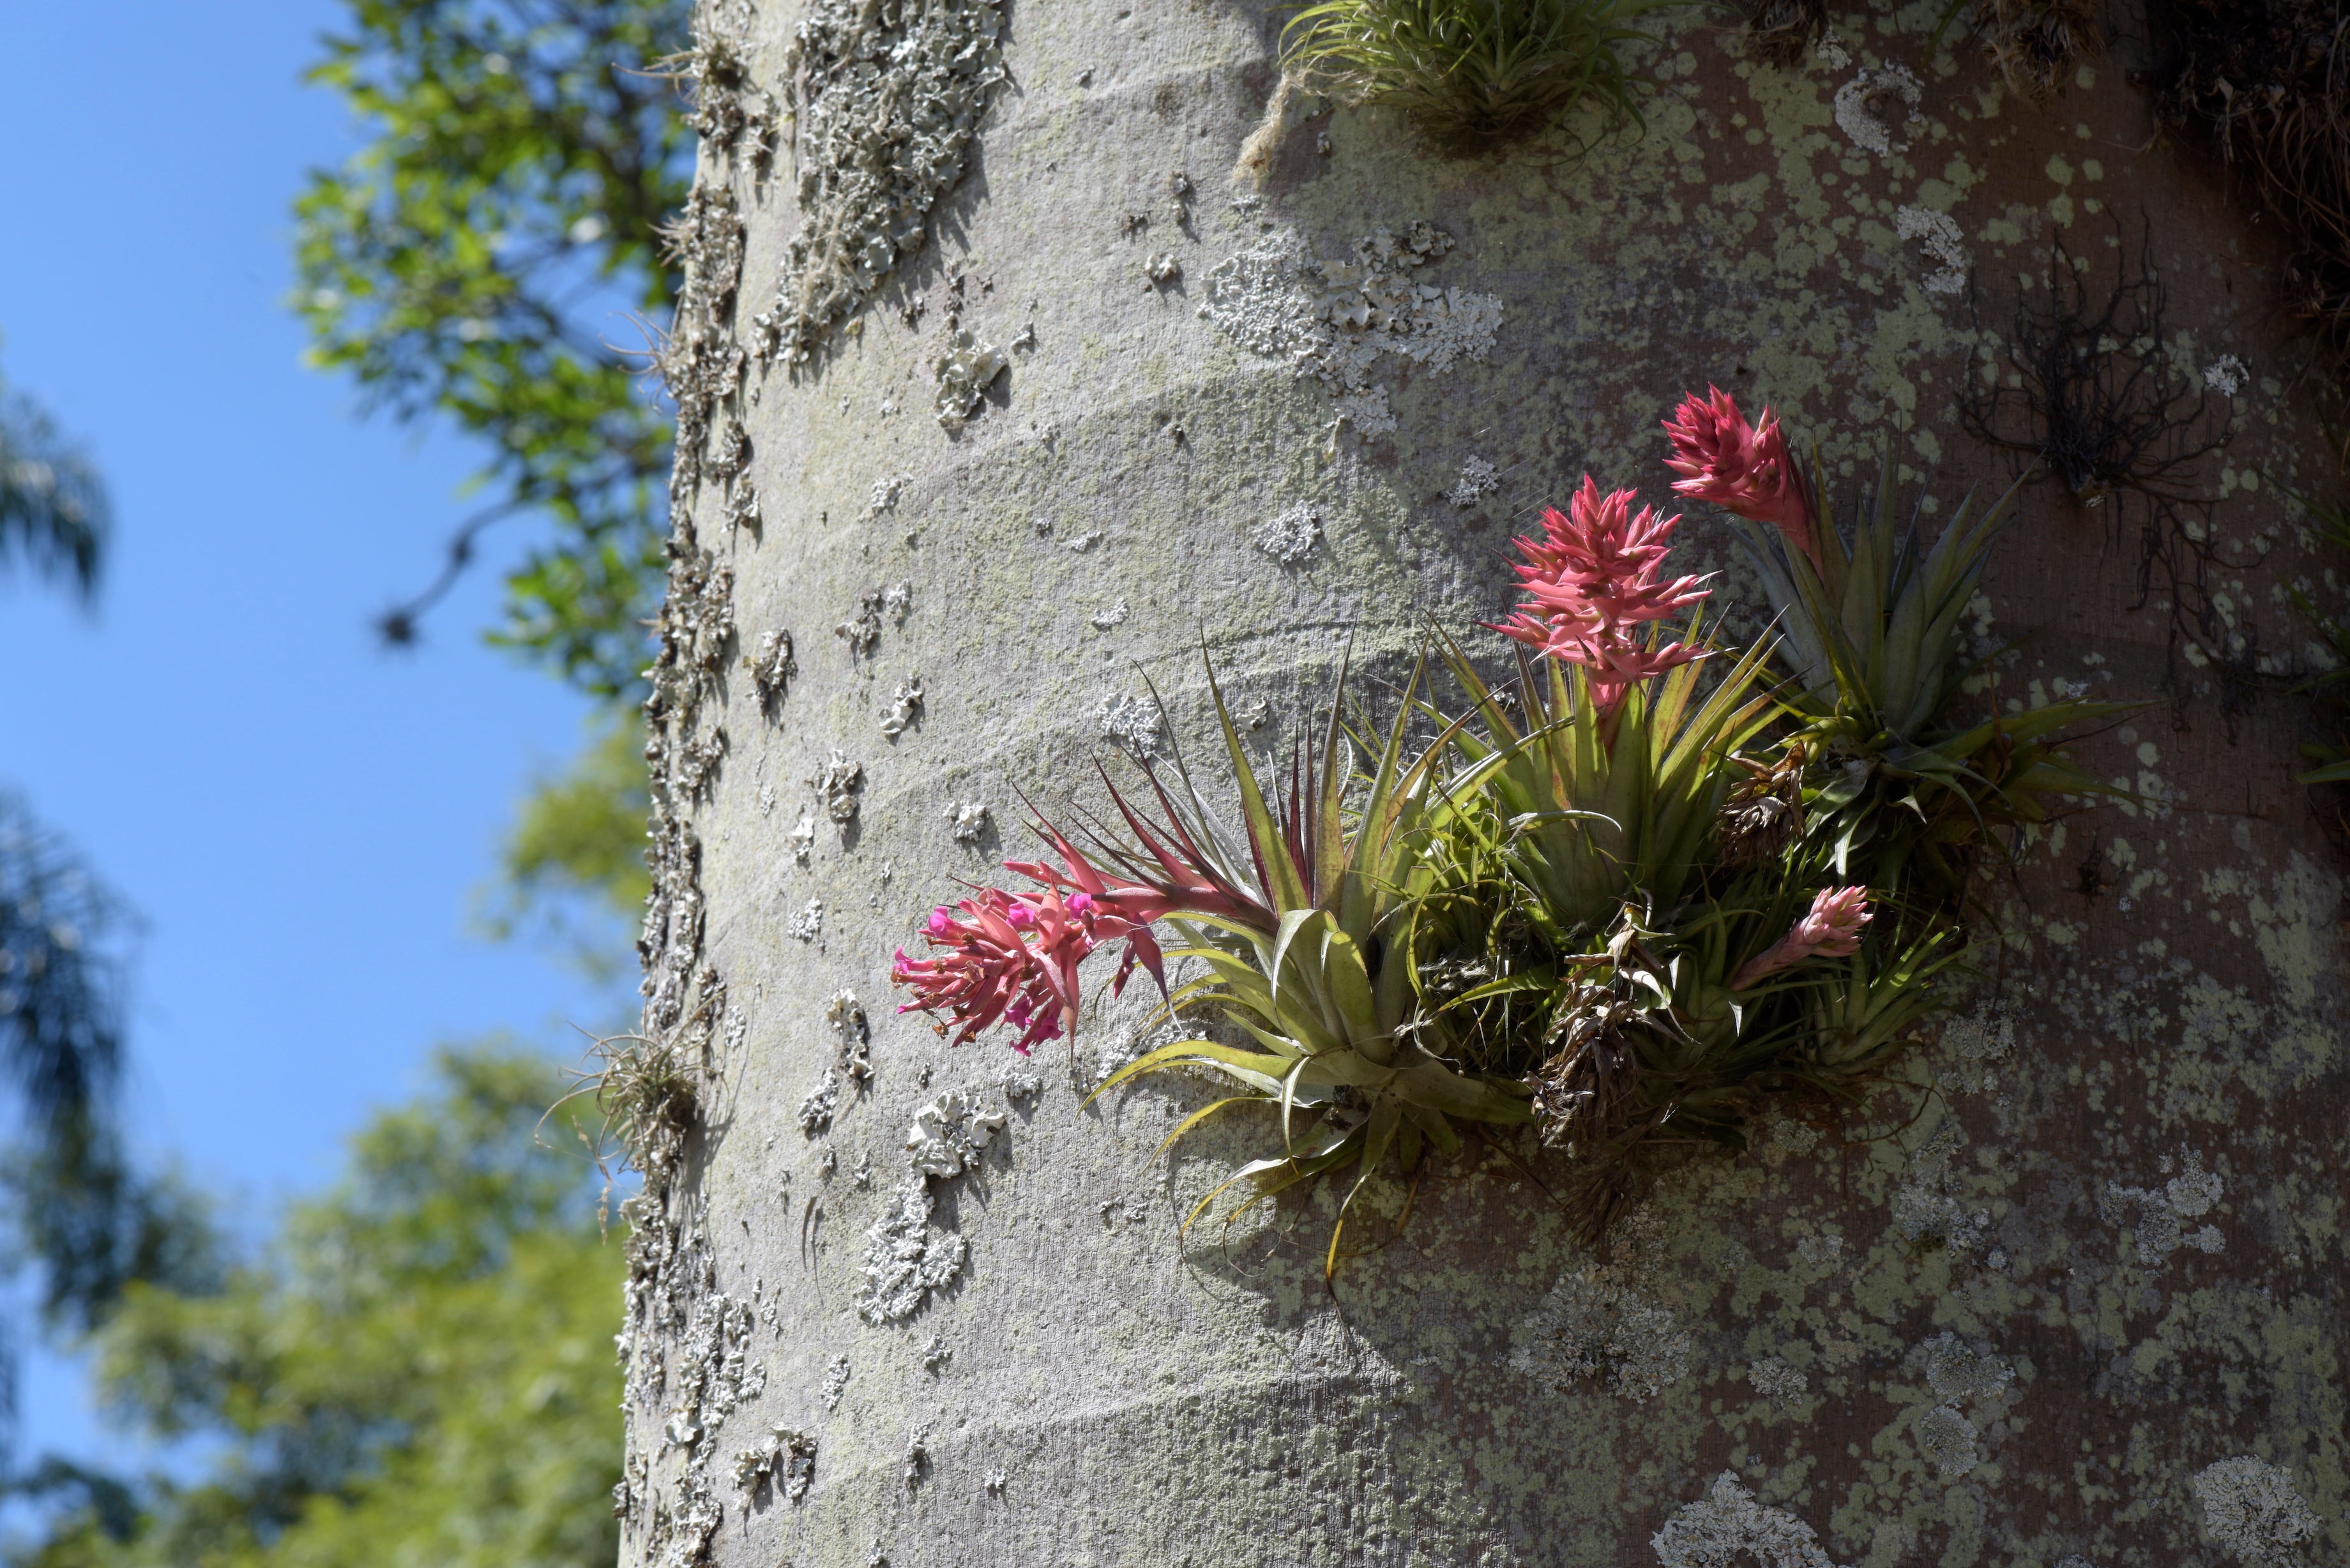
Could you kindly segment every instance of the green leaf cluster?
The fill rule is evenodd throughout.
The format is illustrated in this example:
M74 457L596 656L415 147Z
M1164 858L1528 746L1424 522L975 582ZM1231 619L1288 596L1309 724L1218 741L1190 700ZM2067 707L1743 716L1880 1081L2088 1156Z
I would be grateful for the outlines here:
M1186 940L1169 955L1198 961L1207 972L1173 993L1170 1012L1211 1006L1247 1038L1246 1045L1195 1037L1157 1048L1110 1075L1097 1094L1140 1075L1186 1065L1209 1068L1242 1090L1184 1120L1168 1142L1227 1107L1259 1103L1279 1110L1284 1148L1279 1156L1248 1164L1232 1179L1253 1184L1257 1201L1347 1164L1361 1171L1347 1204L1392 1151L1409 1168L1428 1145L1448 1154L1460 1145L1453 1120L1515 1125L1528 1119L1526 1094L1518 1084L1459 1067L1440 1023L1421 1008L1414 958L1423 940L1416 923L1432 876L1424 854L1456 805L1430 785L1448 753L1432 746L1406 760L1410 691L1399 719L1375 751L1377 761L1357 800L1346 800L1352 750L1334 711L1317 759L1278 817L1217 693L1218 715L1268 919L1191 913L1170 920ZM1180 776L1186 805L1176 809L1191 844L1231 845L1185 770ZM1221 871L1236 883L1239 856L1226 853ZM1344 1221L1331 1235L1329 1265L1335 1268Z
M101 477L79 449L63 438L46 411L30 399L8 394L5 379L0 379L0 571L11 568L20 560L38 576L67 583L87 602L96 592L110 523L110 509Z
M1609 127L1626 119L1641 125L1634 81L1618 53L1620 47L1649 36L1627 24L1672 0L1325 0L1301 9L1284 30L1283 64L1310 84L1351 102L1397 107L1440 141L1478 144L1560 122L1586 104L1603 109Z
M1218 694L1224 746L1245 832L1222 830L1179 757L1179 791L1158 793L1177 830L1155 839L1118 804L1174 888L1241 886L1252 866L1261 899L1170 915L1201 973L1172 992L1167 1012L1225 1025L1153 1050L1110 1075L1100 1093L1153 1073L1200 1068L1237 1090L1187 1118L1168 1141L1236 1106L1275 1111L1281 1143L1200 1200L1192 1220L1235 1184L1250 1190L1236 1214L1294 1186L1353 1167L1326 1263L1335 1270L1351 1205L1383 1163L1413 1171L1427 1152L1451 1152L1465 1127L1533 1124L1573 1161L1572 1211L1587 1235L1602 1233L1657 1158L1679 1149L1740 1148L1763 1104L1801 1110L1852 1100L1887 1074L1963 953L1964 892L1977 849L2100 786L2053 747L2056 732L2127 706L2075 701L1970 724L1950 714L1971 666L1959 628L2000 522L1963 504L1929 551L1883 499L1863 507L1847 541L1823 524L1819 561L1783 549L1762 559L1784 635L1734 655L1691 625L1685 638L1710 653L1601 702L1583 669L1520 660L1513 687L1495 689L1450 641L1441 649L1468 710L1449 717L1413 677L1364 774L1335 711L1319 750L1279 803L1262 785ZM1824 889L1863 883L1875 913L1853 947L1784 947ZM1148 880L1145 857L1110 850Z
M294 302L312 334L312 362L354 375L371 403L407 421L435 414L488 444L491 458L475 483L492 497L452 545L452 571L463 567L479 525L523 512L552 519L555 533L508 578L505 620L492 639L544 660L591 693L634 694L646 657L644 624L660 583L660 524L672 418L642 382L650 337L672 304L657 228L685 200L692 143L660 63L688 41L688 0L352 0L348 30L331 36L309 79L337 91L369 132L367 145L340 169L317 171L296 205L298 288ZM413 628L396 616L386 628L397 639Z
M2117 793L2071 763L2052 743L2059 731L2134 711L2141 703L2062 701L1966 724L1950 717L1965 683L1997 654L1969 658L1962 622L2022 480L1979 513L1971 493L1960 502L1929 549L1918 542L1924 496L1903 516L1887 457L1874 489L1858 496L1849 543L1831 525L1815 527L1816 563L1774 530L1742 522L1748 554L1772 601L1799 693L1788 700L1811 765L1804 798L1815 844L1842 877L1862 871L1875 886L1903 885L1911 897L1939 907L1961 898L1978 857L2002 831L2047 820L2047 799ZM1824 520L1830 491L1816 461L1811 493Z
M592 976L608 979L619 967L612 954L626 951L627 942L614 938L614 927L639 919L650 887L644 858L650 806L641 726L629 712L601 715L586 746L564 769L533 783L500 846L496 884L484 899L481 916L489 935L504 940L527 926L540 928Z
M545 1062L505 1047L442 1052L430 1097L379 1115L354 1142L345 1179L290 1211L268 1252L207 1294L134 1286L119 1315L95 1340L101 1388L111 1410L156 1438L195 1438L213 1455L201 1480L151 1480L59 1517L46 1539L14 1554L26 1568L339 1568L406 1563L467 1568L604 1568L618 1552L608 1492L619 1478L619 1374L609 1328L624 1271L618 1246L600 1245L589 1170L565 1124L540 1118L560 1090Z

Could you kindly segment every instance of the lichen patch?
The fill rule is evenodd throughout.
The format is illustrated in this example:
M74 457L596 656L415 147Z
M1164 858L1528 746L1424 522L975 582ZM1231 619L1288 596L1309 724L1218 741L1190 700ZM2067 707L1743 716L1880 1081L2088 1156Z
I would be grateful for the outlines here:
M1750 1561L1764 1568L1837 1568L1819 1544L1814 1529L1786 1511L1762 1505L1739 1481L1735 1471L1726 1470L1718 1475L1703 1498L1685 1505L1650 1540L1661 1568L1743 1568Z
M1918 205L1903 205L1896 213L1896 234L1902 242L1918 242L1928 256L1939 265L1919 282L1926 293L1952 296L1964 291L1971 263L1957 223L1948 213Z
M951 1090L919 1110L904 1141L910 1166L923 1175L948 1180L978 1165L984 1150L1007 1123L1005 1112L983 1108L976 1096L963 1090Z
M1451 235L1423 221L1399 234L1384 228L1356 242L1352 261L1325 264L1297 234L1279 230L1219 264L1207 275L1199 314L1253 354L1288 361L1299 374L1313 377L1339 402L1342 414L1364 434L1393 430L1384 389L1372 380L1382 356L1395 356L1444 375L1464 360L1482 361L1491 354L1503 313L1499 296L1420 283L1415 275L1455 248Z
M2197 1473L2190 1485L2203 1511L2205 1530L2214 1542L2260 1568L2294 1568L2303 1559L2297 1548L2319 1536L2321 1523L2299 1493L2289 1472L2249 1455L2222 1459Z
M1835 121L1855 145L1879 157L1889 157L1908 145L1897 138L1918 118L1922 99L1922 84L1906 65L1894 64L1863 70L1838 88L1834 100Z
M866 1235L867 1245L859 1271L866 1282L857 1300L858 1310L867 1322L878 1324L903 1321L918 1312L933 1291L943 1289L962 1272L967 1249L961 1236L934 1229L931 1223L934 1202L925 1176L916 1175L892 1193Z
M1301 565L1315 554L1323 540L1320 509L1309 503L1291 507L1259 525L1251 535L1252 542L1259 551L1284 566Z
M973 136L1004 70L999 38L1003 20L997 0L931 0L886 7L859 0L817 0L796 28L785 58L792 83L792 152L797 172L800 225L788 245L776 305L754 321L760 357L798 367L815 358L828 329L866 304L904 255L920 248L936 203L963 177Z

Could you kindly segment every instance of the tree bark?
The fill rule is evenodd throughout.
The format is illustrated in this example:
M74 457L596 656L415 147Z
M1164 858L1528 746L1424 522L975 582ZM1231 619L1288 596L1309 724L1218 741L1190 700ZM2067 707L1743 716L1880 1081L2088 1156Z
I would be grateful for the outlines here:
M1002 83L923 245L808 364L755 363L690 420L655 757L660 805L647 1034L691 1056L695 1114L635 1210L624 1562L731 1564L1971 1564L2323 1563L2345 1554L2341 879L2294 754L2304 708L2277 680L2310 639L2284 588L2325 578L2285 488L2329 493L2314 349L2276 317L2271 254L2210 167L2154 134L2128 31L2053 103L2020 103L1964 43L1928 57L1939 5L1839 22L1839 46L1793 71L1758 64L1737 29L1690 13L1659 24L1642 134L1611 134L1578 161L1563 130L1470 159L1430 148L1395 114L1293 97L1256 180L1234 168L1274 90L1279 16L1253 3L1089 2L1007 7ZM2092 310L2149 254L2167 295L2159 340L2099 345L2235 425L2231 443L2178 470L2170 558L2140 569L2147 496L2080 497L2043 470L1991 570L1985 631L2019 646L1988 701L2147 697L2154 705L2075 750L2129 790L2043 833L1986 886L1978 981L1903 1075L1833 1125L1778 1123L1748 1153L1676 1168L1599 1260L1576 1248L1532 1138L1496 1137L1378 1199L1371 1250L1323 1281L1326 1194L1179 1227L1267 1131L1228 1127L1153 1151L1206 1093L1160 1080L1084 1104L1156 999L1088 1008L1076 1050L949 1045L893 1008L888 967L929 911L1027 846L1022 804L1093 800L1092 761L1151 731L1151 687L1194 761L1211 754L1202 643L1256 750L1283 759L1330 698L1340 663L1396 678L1431 624L1498 656L1510 535L1586 473L1668 501L1659 418L1708 382L1773 409L1849 484L1890 457L1942 515L1968 487L2002 488L2022 460L1969 433L1960 403L2048 295L2053 240L2078 261ZM689 286L679 334L755 348L802 211L806 117L770 175L707 146L702 178L741 215L740 287ZM1350 300L1357 241L1419 225L1425 261L1369 260L1391 308L1429 311L1433 355L1336 348L1300 369L1282 311L1301 245ZM1010 1118L975 1170L945 1178L909 1168L915 1113L954 1088ZM966 423L941 428L933 366L962 330L1010 360ZM796 4L770 0L743 14L744 92L784 92ZM1694 507L1682 536L1752 606L1721 519ZM2214 606L2178 597L2201 552Z

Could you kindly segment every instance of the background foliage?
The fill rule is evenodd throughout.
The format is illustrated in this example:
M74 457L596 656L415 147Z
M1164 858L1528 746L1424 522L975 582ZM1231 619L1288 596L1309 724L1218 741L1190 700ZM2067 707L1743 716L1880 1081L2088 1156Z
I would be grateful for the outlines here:
M640 730L632 715L614 713L567 767L540 781L525 800L501 849L498 884L486 901L484 924L491 934L504 939L529 927L555 938L581 967L599 978L619 974L633 956L624 937L615 940L613 929L636 919L650 888L643 857L650 802Z
M353 0L348 30L332 36L311 78L343 97L370 140L343 168L315 172L297 205L298 306L312 333L314 362L354 375L372 405L405 420L444 420L489 447L478 485L493 498L456 532L442 578L380 622L395 643L416 636L416 618L471 561L475 535L499 519L527 513L553 522L554 535L509 576L504 619L492 639L542 660L578 688L605 698L635 693L647 647L644 627L660 579L660 497L669 464L671 416L642 380L651 334L665 326L672 293L659 259L658 225L685 199L692 146L660 62L688 43L687 0Z
M619 1386L608 1343L621 1262L600 1244L593 1187L576 1147L539 1147L531 1130L564 1086L543 1063L502 1046L443 1054L430 1097L378 1117L357 1140L343 1184L291 1210L266 1251L230 1266L197 1195L133 1170L111 1119L120 1050L122 908L19 801L0 793L0 1073L27 1111L18 1144L0 1149L15 1261L36 1262L49 1325L94 1347L106 1401L127 1428L177 1447L174 1472L130 1480L50 1460L0 1480L51 1508L44 1538L15 1544L12 1561L45 1563L609 1563ZM554 927L594 966L617 971L627 947L588 915L631 912L643 896L644 781L634 715L656 594L672 416L644 373L672 303L657 227L684 199L693 145L663 61L688 45L690 0L354 0L309 79L338 95L359 122L362 150L338 169L315 171L296 206L296 309L310 330L314 365L355 378L367 409L459 431L484 446L473 511L449 535L442 573L379 622L389 642L413 640L421 617L476 559L482 533L508 518L539 524L489 636L596 701L589 743L525 800L502 854L490 928ZM99 578L109 517L98 473L31 404L0 397L0 572L22 568L88 597Z
M0 1234L0 1272L31 1271L42 1327L71 1334L107 1322L133 1282L158 1281L200 1289L215 1278L212 1230L201 1201L175 1179L137 1171L125 1149L118 1117L131 916L71 844L42 824L27 801L0 786L0 1084L13 1094L19 1116L0 1147L0 1194L7 1226ZM9 396L0 382L0 577L23 569L89 602L99 588L108 541L110 509L99 471L30 399ZM10 1450L16 1327L0 1340L0 1494L78 1490L96 1498L104 1483L51 1461L22 1470Z
M412 640L421 617L473 562L477 535L502 519L529 514L553 526L507 578L502 619L489 635L597 700L600 710L582 754L523 803L485 910L492 933L548 932L591 972L618 973L628 944L599 914L632 918L644 895L645 786L634 708L650 657L648 627L662 582L663 501L674 418L647 378L646 352L674 305L658 227L685 200L693 143L665 62L691 41L689 0L353 0L348 28L331 38L312 79L342 96L369 140L341 169L316 171L297 205L298 307L311 330L315 363L355 376L371 405L404 420L442 421L486 443L490 456L476 482L491 500L456 528L440 577L379 622L389 641Z
M495 1043L441 1053L429 1095L380 1114L353 1139L347 1176L327 1194L292 1207L270 1246L209 1293L138 1284L96 1340L102 1395L116 1413L154 1438L196 1438L213 1457L201 1479L96 1489L42 1541L13 1554L26 1568L231 1568L410 1563L447 1568L604 1568L618 1553L608 1494L619 1473L615 1409L621 1392L610 1336L624 1266L618 1245L600 1241L594 1177L567 1121L539 1119L561 1086L543 1061Z

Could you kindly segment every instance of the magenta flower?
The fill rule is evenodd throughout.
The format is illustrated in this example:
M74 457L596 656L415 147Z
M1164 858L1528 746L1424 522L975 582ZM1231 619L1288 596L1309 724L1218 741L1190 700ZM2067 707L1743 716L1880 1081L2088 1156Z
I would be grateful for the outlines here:
M1776 526L1791 545L1818 565L1811 507L1803 482L1781 429L1766 405L1760 427L1747 423L1731 398L1711 385L1707 400L1687 394L1674 419L1663 424L1674 450L1666 465L1684 476L1672 486L1679 494L1721 505L1742 518Z
M890 979L914 993L898 1011L923 1011L946 1016L936 1027L942 1035L955 1028L954 1044L964 1044L1001 1020L1021 1031L1012 1048L1026 1055L1036 1044L1065 1033L1073 1040L1082 996L1078 968L1096 948L1115 940L1125 942L1125 958L1112 983L1112 995L1119 995L1137 965L1146 968L1164 991L1163 954L1149 924L1168 911L1166 900L1143 885L1105 878L1065 840L1054 836L1067 867L1020 862L1006 867L1047 885L1038 893L984 889L951 907L934 909L924 925L931 955L920 960L896 953Z
M1658 580L1679 517L1661 518L1649 507L1632 513L1633 492L1621 490L1603 498L1587 474L1566 513L1544 509L1545 537L1514 541L1526 562L1515 567L1526 597L1508 623L1488 627L1552 658L1589 670L1595 700L1603 713L1612 711L1631 685L1705 656L1705 649L1679 642L1654 646L1636 629L1708 597L1698 576Z
M1858 950L1863 929L1872 918L1866 887L1851 886L1820 890L1809 909L1776 944L1742 967L1729 984L1732 991L1749 990L1772 975L1812 957L1844 957Z

